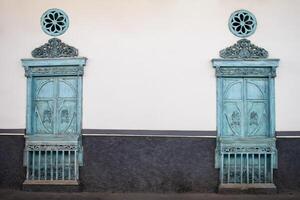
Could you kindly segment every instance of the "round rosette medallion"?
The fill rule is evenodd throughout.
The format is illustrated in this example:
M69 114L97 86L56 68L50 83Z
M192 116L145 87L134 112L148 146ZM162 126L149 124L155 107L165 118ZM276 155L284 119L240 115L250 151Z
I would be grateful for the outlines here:
M55 8L47 10L45 13L44 12L41 18L41 26L43 31L47 34L51 36L58 36L63 34L64 33L65 33L69 26L69 19L66 13L63 11L59 9Z
M250 12L246 10L237 10L231 14L228 25L230 30L234 35L238 37L245 38L251 35L255 32L257 26L257 22L255 16Z

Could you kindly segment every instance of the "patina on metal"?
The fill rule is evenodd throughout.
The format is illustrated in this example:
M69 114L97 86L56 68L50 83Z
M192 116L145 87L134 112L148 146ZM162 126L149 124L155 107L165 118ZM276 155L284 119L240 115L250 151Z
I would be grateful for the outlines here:
M253 34L254 34L255 31L257 26L257 22L255 17L250 11L241 9L243 10L238 10L232 13L229 19L228 24L230 30L235 36L243 38L247 37Z
M26 129L26 137L24 153L24 164L26 167L26 179L25 184L41 183L42 180L49 184L71 184L78 183L79 175L79 166L83 164L82 159L81 125L82 117L82 79L86 58L82 57L73 57L71 58L36 58L22 59L22 63L25 69L25 75L27 78L27 106Z
M82 79L84 72L84 68L87 59L84 57L78 57L78 49L65 44L60 39L52 38L45 44L33 50L32 53L33 58L21 59L27 81L26 131L24 155L24 165L26 168L26 179L24 184L29 185L45 185L49 184L68 185L78 185L79 177L79 166L83 165L83 152L81 131L82 127ZM42 17L43 21L42 28L47 27L48 20L55 20L58 25L61 18L66 17L56 10L49 10ZM54 33L58 35L63 33L67 27L65 27Z
M230 58L237 59L258 59L267 58L268 56L268 52L263 48L261 48L253 44L251 44L251 41L246 39L242 39L238 41L237 42L237 43L220 51L220 53L219 53L221 58L225 58L230 59Z
M69 57L74 57L78 56L78 51L77 49L62 42L61 41L61 40L56 38L52 38L45 44L33 50L31 54L32 54L32 57L37 58L50 58Z
M65 33L69 26L69 19L67 15L63 10L55 8L53 8L44 12L44 13L41 17L40 21L42 29L45 33L51 36L57 36L61 35Z
M220 169L220 185L219 189L230 188L276 188L273 179L273 171L277 166L277 154L275 134L275 97L274 93L275 87L274 83L276 75L276 68L278 67L279 59L268 59L268 52L264 49L256 46L246 39L241 39L234 45L220 51L220 57L211 61L216 71L217 83L217 144L215 154L215 167ZM237 14L238 12L234 12L230 19L229 23L232 24L231 20L237 16L245 21L247 15ZM246 36L245 33L242 37ZM242 13L245 13L243 9Z

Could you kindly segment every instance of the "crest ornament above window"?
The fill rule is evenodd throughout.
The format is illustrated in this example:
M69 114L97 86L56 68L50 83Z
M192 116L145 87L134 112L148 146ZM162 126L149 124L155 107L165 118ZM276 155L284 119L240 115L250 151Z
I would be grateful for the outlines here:
M52 38L45 44L33 50L32 53L31 53L34 58L50 58L69 57L77 57L78 55L78 51L77 49L62 42L61 41L60 39L56 38Z
M251 59L264 59L268 57L268 51L251 43L251 41L245 38L251 35L255 32L257 26L257 22L255 16L250 12L246 10L242 9L236 11L232 13L229 19L228 25L231 32L236 36L242 38L235 44L220 51L219 54L221 58L228 59L240 59L244 60Z
M220 51L220 57L224 58L237 59L260 59L267 58L268 56L268 51L267 51L263 48L257 47L256 45L252 44L251 45L251 41L246 39L242 39L238 41L237 42L237 43Z
M45 33L51 36L57 36L61 35L66 32L69 26L69 19L67 15L64 11L61 10L56 8L52 8L43 13L40 20L42 29ZM52 58L73 57L77 57L78 55L78 50L75 48L64 43L59 39L55 38L53 38L47 41L49 42L39 47L34 49L31 53L34 58Z
M238 37L245 38L251 35L255 32L257 26L257 22L255 16L250 12L246 10L238 10L234 12L230 16L228 24L230 30L234 35Z
M57 36L61 35L65 33L69 26L69 19L67 15L64 11L61 10L56 8L54 8L47 10L41 17L41 26L43 31L47 34L51 36Z

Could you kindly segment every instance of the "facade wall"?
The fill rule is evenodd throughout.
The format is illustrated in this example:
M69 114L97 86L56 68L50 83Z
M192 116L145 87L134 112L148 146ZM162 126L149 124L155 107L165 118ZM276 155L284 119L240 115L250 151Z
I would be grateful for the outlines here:
M271 58L281 58L276 79L276 128L278 135L293 136L289 138L279 137L277 141L278 151L278 169L275 173L275 182L280 190L293 189L300 189L299 159L300 147L299 132L300 128L299 117L300 85L297 77L300 72L298 55L300 28L300 0L246 0L242 1L236 0L155 0L72 0L29 0L25 1L11 0L0 0L0 7L0 81L0 111L0 187L21 188L24 180L23 156L26 101L26 81L20 59L31 57L30 52L51 38L41 31L39 19L43 12L54 7L64 10L70 18L70 26L66 33L59 37L62 41L79 49L79 54L88 58L83 83L83 127L84 165L80 171L80 180L84 190L111 191L139 191L156 192L173 191L177 192L196 191L215 191L218 185L218 170L214 168L216 117L216 78L211 63L211 58L219 58L218 51L233 44L239 39L230 33L227 26L229 15L237 9L247 9L256 16L258 23L256 33L248 38L255 44L268 50ZM102 136L110 132L116 136ZM131 131L135 129L145 131ZM285 133L281 131L295 131Z
M124 192L216 192L219 182L218 170L214 168L214 160L215 146L216 142L214 138L178 137L148 137L144 136L132 137L122 137L108 136L102 137L89 135L83 137L84 155L84 165L80 170L80 180L83 191ZM20 189L25 178L25 169L22 167L23 159L24 137L20 136L0 136L0 188L13 188ZM283 192L293 190L300 190L300 162L298 158L300 153L300 139L293 139L282 138L277 139L278 155L278 168L275 172L274 180L279 192ZM189 135L193 134L204 135L216 134L211 132L186 132L181 134ZM115 133L123 134L131 131L113 131ZM142 130L141 132L132 132L132 134L143 134ZM163 134L158 132L152 132L152 134ZM177 132L172 132L173 136Z
M139 129L162 130L216 130L216 79L210 62L211 58L218 57L218 51L235 43L238 39L229 32L227 25L228 18L233 11L243 8L251 11L258 20L257 32L249 39L255 44L268 50L271 58L281 58L276 81L276 125L278 131L300 130L299 115L300 87L297 77L300 72L298 56L300 28L300 2L296 0L243 0L212 0L208 1L188 0L164 0L160 1L140 0L88 0L84 1L56 0L29 0L25 1L11 0L0 0L0 19L0 56L0 91L1 95L0 106L0 128L5 129L25 128L25 112L26 82L20 59L30 57L30 51L46 42L50 37L42 32L39 22L40 17L45 10L55 7L63 9L70 17L70 26L66 33L60 37L64 42L78 48L81 56L89 57L84 78L83 127L90 129Z

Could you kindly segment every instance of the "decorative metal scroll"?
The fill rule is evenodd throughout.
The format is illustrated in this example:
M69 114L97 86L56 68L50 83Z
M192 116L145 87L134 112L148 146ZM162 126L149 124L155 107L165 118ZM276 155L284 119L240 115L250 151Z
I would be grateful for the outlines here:
M79 146L74 144L42 144L27 144L25 148L26 150L31 151L61 151L78 150L79 148Z
M230 146L222 147L221 152L230 153L262 153L267 152L265 153L275 152L276 150L274 146L272 145L268 146Z
M232 77L239 77L243 76L245 77L249 76L264 77L276 77L276 69L272 68L222 68L218 67L217 69L216 67L216 76L218 77L222 76L227 77L225 76Z
M32 51L32 56L36 58L49 58L68 57L74 57L78 56L78 51L77 49L62 42L61 41L61 40L56 38L52 38L45 44L40 47L37 48Z
M268 52L263 48L261 48L253 44L251 44L251 41L246 39L241 39L235 44L220 51L220 57L224 58L241 59L260 59L267 58L268 56Z

